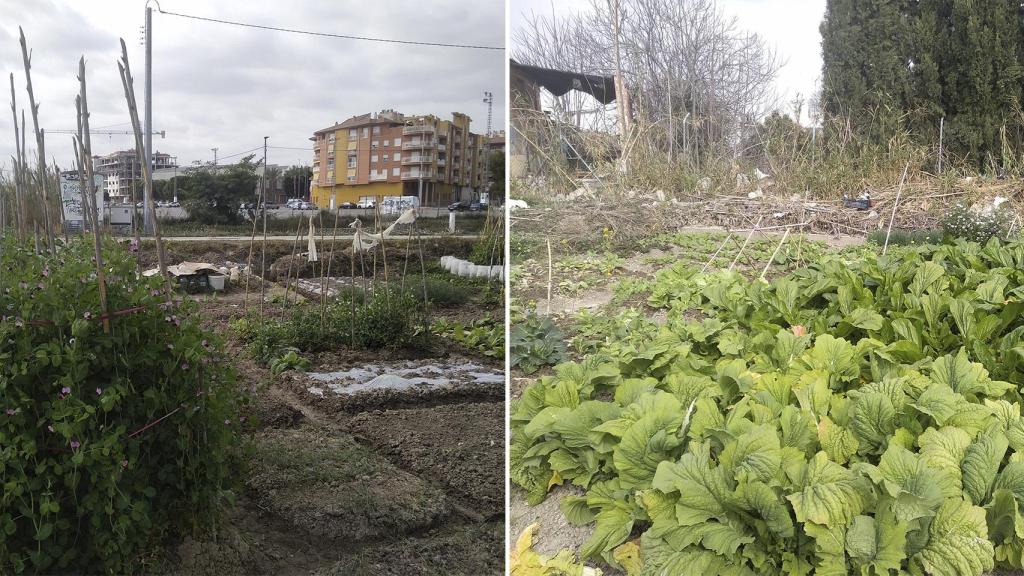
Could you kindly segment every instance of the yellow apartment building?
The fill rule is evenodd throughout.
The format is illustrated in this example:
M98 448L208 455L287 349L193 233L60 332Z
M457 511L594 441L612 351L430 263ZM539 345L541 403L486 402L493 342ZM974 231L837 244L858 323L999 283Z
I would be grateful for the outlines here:
M391 109L353 117L315 132L312 138L314 156L310 198L318 207L329 208L348 202L352 203L389 196L416 196L424 206L443 206L455 201L474 199L484 187L486 160L486 137L469 132L470 116L453 112L451 120L442 120L432 115L407 116Z

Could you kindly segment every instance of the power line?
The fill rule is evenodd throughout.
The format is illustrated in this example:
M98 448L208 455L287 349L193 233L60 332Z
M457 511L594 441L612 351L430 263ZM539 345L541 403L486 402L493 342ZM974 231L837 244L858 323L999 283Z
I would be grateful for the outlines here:
M486 50L499 50L504 51L505 47L500 47L477 45L455 44L382 38L327 33L276 27L245 23L171 12L162 10L158 5L158 12L162 14L210 22L259 29L315 36L386 43L426 46Z

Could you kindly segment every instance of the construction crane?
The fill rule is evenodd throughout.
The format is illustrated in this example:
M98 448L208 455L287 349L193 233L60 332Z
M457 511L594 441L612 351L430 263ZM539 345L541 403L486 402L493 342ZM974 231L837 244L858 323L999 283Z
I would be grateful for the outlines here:
M105 135L109 136L118 135L134 135L134 132L130 130L90 130L90 134L95 135ZM50 134L67 134L78 135L78 130L61 129L43 129L42 132ZM153 135L159 135L162 139L165 138L165 131L160 131L158 132L153 132Z

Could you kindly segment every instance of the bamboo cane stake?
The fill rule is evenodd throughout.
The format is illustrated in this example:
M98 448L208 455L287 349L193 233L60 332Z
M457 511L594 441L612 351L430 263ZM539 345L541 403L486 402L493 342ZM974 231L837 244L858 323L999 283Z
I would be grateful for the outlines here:
M159 270L167 285L167 295L168 301L172 301L173 289L167 272L166 257L160 229L159 219L155 217L156 213L153 197L152 168L147 162L141 162L144 181L144 196L148 197L148 208L153 217L153 231L157 249ZM121 38L122 60L119 64L119 69L121 76L136 141L137 158L144 158L144 148L142 130L139 119L130 67L125 42ZM85 96L83 91L83 112L87 112ZM89 138L88 126L84 125L86 138ZM84 58L81 66L84 71ZM85 113L86 121L89 115Z
M331 268L337 235L338 220L340 212L340 209L335 209L335 216L332 237L331 247L329 252L327 268L327 277L330 278ZM326 300L321 312L321 326L324 326L326 315ZM339 288L339 295L340 293L340 286Z
M362 294L362 303L365 307L367 298L367 277L365 271L365 255L360 244L359 251L361 274L363 287ZM354 223L357 231L356 236L361 239L361 222L357 217ZM355 242L353 248L355 251Z
M546 315L550 316L552 289L552 280L553 266L551 244L550 237L547 241L548 269L547 284Z
M56 197L58 200L57 212L59 221L60 228L63 232L65 242L65 246L69 244L68 230L65 224L64 216L62 192L60 188L60 172L57 164L55 158L50 158L53 162L54 174L54 182L56 186Z
M289 266L286 278L286 284L285 303L288 304L289 291L291 284L291 272L293 265L297 248L298 239L300 235L301 227L303 220L300 216L298 219L297 227L289 260ZM298 278L298 269L296 272L296 283ZM296 295L298 290L296 285Z
M710 258L702 267L700 273L704 273L713 261L717 258L719 254L724 248L728 242L732 237L732 232L729 232L726 237L723 241L718 248Z
M259 315L262 322L264 315L264 310L266 298L266 287L268 274L266 268L267 221L266 194L266 183L265 179L266 171L266 166L264 163L264 171L261 198L263 229L263 237L261 247L261 273L260 292Z
M254 250L254 246L258 219L254 213L253 218L253 229L251 234L248 258L247 257L246 274L245 291L243 299L243 310L247 311L247 303L249 291L249 283L252 273L252 261Z
M769 259L762 272L759 279L763 280L766 274L781 248L785 242L791 230L787 228L783 236L772 255Z
M908 171L910 163L908 162L905 167L900 182L896 197L894 201L885 241L883 248L882 255L886 254L895 215Z
M32 115L34 131L37 145L37 158L38 172L37 183L42 203L42 217L49 249L55 255L55 250L53 232L49 222L49 211L45 177L46 168L45 163L45 146L43 133L39 127L38 114L39 104L35 102L31 73L31 58L28 51L26 39L22 29L19 25L20 42L26 76L26 86L29 97L30 108Z
M375 203L375 209L376 219L378 223L377 229L380 236L384 282L385 286L385 293L386 303L389 310L391 309L390 288L389 283L387 262L386 243L384 235L384 229L380 211L379 203Z
M355 345L355 297L354 293L351 293L350 298L350 345ZM356 242L354 237L352 247L352 253L350 259L350 279L351 285L354 291L355 285L354 273L355 267Z
M87 87L84 57L79 61L79 73L78 78L80 86L81 118L82 132L84 137L82 151L84 170L86 180L82 184L90 187L93 180L93 169L91 160L91 139L89 129L89 116L87 98ZM101 232L98 227L94 227L93 233L94 245L94 255L96 262L101 310L103 314L103 327L105 335L110 333L110 325L107 306L107 296L101 246Z
M422 239L418 226L418 219L413 222L415 236L416 236L421 267L421 281L423 293L424 311L424 319L423 332L425 339L429 333L429 328L430 324L429 317L429 303L426 279L425 262L423 254Z
M758 220L753 229L751 229L739 251L733 260L729 265L728 270L732 270L735 266L748 244L750 240L753 235L758 229L763 218L761 215Z
M327 292L327 283L325 274L326 264L323 258L320 258L320 248L318 248L318 258L320 265L320 292L321 306L326 306ZM323 226L322 213L318 211L317 216L320 229L320 243L319 245L321 248L326 246L324 238L324 230Z
M14 171L16 216L19 239L24 241L26 234L26 216L24 208L24 191L22 188L23 181L21 161L21 140L18 123L16 104L16 97L14 81L14 74L10 72L11 106L14 128L14 136L16 147L16 157L14 160Z

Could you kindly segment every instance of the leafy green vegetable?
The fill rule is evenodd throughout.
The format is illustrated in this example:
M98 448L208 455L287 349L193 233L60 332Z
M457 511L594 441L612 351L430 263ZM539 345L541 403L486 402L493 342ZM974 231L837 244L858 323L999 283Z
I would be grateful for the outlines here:
M600 343L591 336L582 362L565 364L527 388L512 410L512 477L536 504L552 486L569 481L587 491L562 501L562 510L573 523L594 525L593 536L580 552L619 567L615 551L639 533L641 574L982 574L997 565L1020 568L1024 549L1024 421L1020 388L1024 381L1024 243L992 240L983 246L962 241L944 245L896 247L885 257L864 253L852 260L826 255L770 283L749 282L736 272L701 273L689 263L677 264L656 274L647 304L667 310L665 324L652 328L630 310L620 322L601 320L610 329ZM626 321L644 329L620 331ZM636 556L619 554L635 568Z

